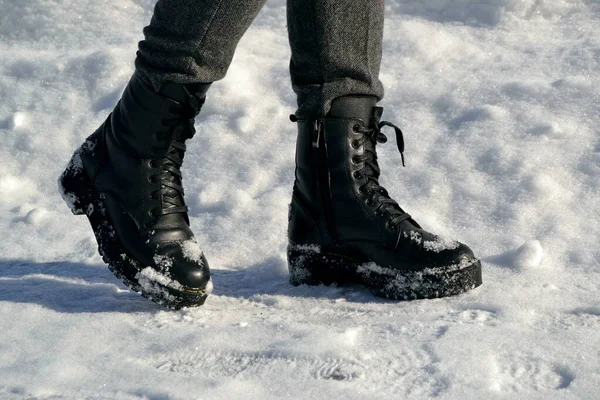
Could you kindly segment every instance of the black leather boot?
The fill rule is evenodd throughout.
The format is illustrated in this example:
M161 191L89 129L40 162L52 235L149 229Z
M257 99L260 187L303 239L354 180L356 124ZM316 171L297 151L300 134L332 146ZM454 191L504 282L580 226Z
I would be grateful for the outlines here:
M134 74L116 108L99 129L91 135L75 153L59 180L59 189L74 215L87 215L96 236L99 252L113 273L128 286L151 300L171 308L202 305L212 289L209 266L190 229L180 169L186 148L185 141L195 135L194 118L199 112L210 84L183 85L165 84L159 95Z
M459 294L479 286L482 282L480 262L466 245L453 240L443 239L424 230L389 197L388 193L378 182L380 171L377 161L376 144L388 140L381 131L382 126L394 127L397 143L403 159L404 144L401 130L389 122L381 121L382 108L376 106L375 97L349 97L337 98L328 117L315 120L296 120L299 125L296 160L296 177L290 209L288 258L291 284L314 284L353 281L369 287L376 295L396 299L432 298Z

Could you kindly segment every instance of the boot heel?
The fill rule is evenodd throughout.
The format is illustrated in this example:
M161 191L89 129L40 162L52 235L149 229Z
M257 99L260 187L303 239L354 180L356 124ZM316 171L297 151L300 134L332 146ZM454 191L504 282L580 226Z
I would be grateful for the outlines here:
M334 256L322 253L318 246L303 246L290 244L288 247L288 262L290 283L295 286L302 285L329 285L349 280L351 274L347 271L349 266L346 261Z
M70 161L66 169L58 179L58 189L63 199L74 215L90 215L93 209L92 190L87 178L84 172L80 155L77 151Z

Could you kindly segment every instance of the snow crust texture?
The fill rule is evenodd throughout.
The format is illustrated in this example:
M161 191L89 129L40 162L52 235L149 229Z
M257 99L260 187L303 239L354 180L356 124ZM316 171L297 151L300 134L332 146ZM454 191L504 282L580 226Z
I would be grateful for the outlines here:
M467 243L483 261L484 285L459 297L409 302L386 301L357 286L290 286L285 261L287 214L294 173L295 126L286 118L296 107L287 72L289 55L285 27L285 0L270 0L240 44L227 78L211 87L182 170L196 243L187 248L190 259L205 254L213 272L214 290L203 307L170 312L126 289L101 262L93 234L85 218L72 216L56 189L56 180L75 150L111 112L131 74L137 44L155 6L153 0L119 0L108 2L21 0L0 2L0 245L0 399L268 399L272 398L425 399L594 399L600 386L600 134L600 4L583 0L388 0L382 78L386 91L384 118L400 125L405 133L407 168L402 168L396 151L383 145L379 152L384 186L426 230Z

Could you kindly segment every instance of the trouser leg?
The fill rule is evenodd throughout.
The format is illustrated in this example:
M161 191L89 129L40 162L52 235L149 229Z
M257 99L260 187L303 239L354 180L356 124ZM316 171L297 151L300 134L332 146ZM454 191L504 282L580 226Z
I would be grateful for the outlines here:
M383 87L378 77L381 63L384 13L384 0L287 0L288 31L292 53L290 68L293 88L298 98L298 109L296 115L301 118L310 118L328 114L333 99L347 95L363 95L374 96L381 100L383 96Z
M150 25L144 29L145 39L140 42L136 62L136 69L143 79L158 91L167 82L186 84L191 83L209 83L223 78L230 64L239 41L264 4L266 0L158 0Z

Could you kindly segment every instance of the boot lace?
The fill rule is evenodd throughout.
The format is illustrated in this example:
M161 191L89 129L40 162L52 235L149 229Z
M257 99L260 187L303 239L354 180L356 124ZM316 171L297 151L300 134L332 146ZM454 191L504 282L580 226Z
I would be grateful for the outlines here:
M186 149L185 141L192 138L195 134L195 118L199 112L204 102L204 98L198 98L188 92L189 98L188 105L184 106L173 104L171 111L176 117L163 119L162 124L167 130L155 134L160 143L171 140L166 153L158 158L149 161L149 165L155 172L149 176L150 183L160 182L160 189L151 193L150 198L154 200L161 198L162 207L150 210L150 215L156 217L176 213L188 213L188 208L185 204L181 168Z
M357 148L367 142L371 142L373 146L372 149L366 147L363 155L357 155L353 157L352 162L356 164L364 162L364 167L354 172L354 178L359 179L366 177L366 182L358 188L359 192L366 196L366 204L375 207L375 213L380 216L389 215L385 226L392 231L398 231L401 222L411 219L411 216L400 207L397 202L391 199L386 189L379 184L380 168L377 161L377 155L375 149L377 143L385 144L389 138L380 130L386 126L394 129L397 147L401 155L402 165L405 166L404 154L404 141L403 134L400 128L390 122L380 120L383 110L380 106L374 108L373 122L371 127L364 127L358 124L354 125L353 131L362 134L361 138L355 139L352 143L353 148Z

